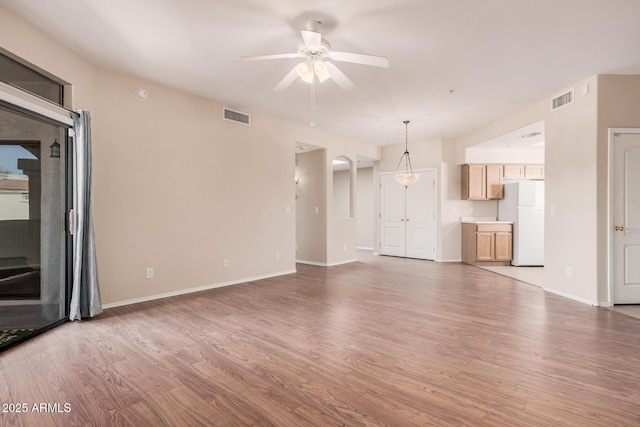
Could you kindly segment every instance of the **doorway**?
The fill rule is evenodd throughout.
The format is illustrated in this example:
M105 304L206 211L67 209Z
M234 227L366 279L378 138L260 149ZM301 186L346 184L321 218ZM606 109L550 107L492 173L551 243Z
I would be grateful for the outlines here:
M0 206L0 350L8 348L65 320L68 314L68 290L69 266L66 218L69 203L68 196L68 127L4 104L0 108Z
M640 129L610 129L609 141L610 147L610 226L609 230L611 259L610 300L615 304L640 304Z
M418 182L409 187L405 187L395 181L393 173L380 174L380 254L411 258L434 260L436 252L435 236L436 222L436 191L435 187L436 175L436 170L422 170Z

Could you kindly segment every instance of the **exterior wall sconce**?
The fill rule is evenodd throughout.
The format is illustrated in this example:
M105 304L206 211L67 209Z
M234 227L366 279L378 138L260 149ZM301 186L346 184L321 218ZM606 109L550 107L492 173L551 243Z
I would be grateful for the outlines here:
M51 154L50 155L51 158L60 158L60 145L57 141L57 139L56 139L53 144L50 145Z

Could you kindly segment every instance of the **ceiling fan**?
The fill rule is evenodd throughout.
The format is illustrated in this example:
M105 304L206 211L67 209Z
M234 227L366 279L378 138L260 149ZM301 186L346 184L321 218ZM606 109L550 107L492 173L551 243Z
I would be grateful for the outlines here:
M346 91L351 90L356 86L334 63L327 60L339 62L347 62L385 68L389 68L389 60L385 57L343 52L332 51L329 42L320 35L321 23L317 21L307 21L305 30L301 30L302 40L298 42L296 53L275 54L254 56L239 57L237 61L254 61L276 59L303 58L274 88L275 92L287 89L299 76L304 82L313 83L316 77L322 82L330 78L341 88Z

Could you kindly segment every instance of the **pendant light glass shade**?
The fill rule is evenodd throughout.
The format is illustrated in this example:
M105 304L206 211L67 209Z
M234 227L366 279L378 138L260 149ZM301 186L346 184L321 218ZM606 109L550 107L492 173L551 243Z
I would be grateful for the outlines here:
M419 180L420 174L415 173L413 172L410 158L408 150L408 127L409 121L404 121L405 127L405 151L401 157L401 158L396 169L396 172L394 176L395 180L400 184L406 187L414 184ZM405 166L404 171L400 169L404 159Z

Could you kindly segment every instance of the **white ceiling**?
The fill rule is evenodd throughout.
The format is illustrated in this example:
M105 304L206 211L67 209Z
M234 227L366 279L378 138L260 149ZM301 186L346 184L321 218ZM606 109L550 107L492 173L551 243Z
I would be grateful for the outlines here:
M512 111L556 93L591 75L611 72L640 73L640 0L340 0L133 0L0 0L0 4L35 24L46 33L64 43L91 63L215 99L246 112L266 112L306 124L311 122L310 86L298 80L286 91L273 93L272 89L299 60L287 59L257 62L235 62L238 56L294 52L306 20L322 20L323 34L335 50L385 56L391 61L389 70L339 62L339 67L357 86L352 92L343 92L330 80L316 86L316 127L352 136L379 145L405 142L403 120L410 120L409 141L458 137Z

